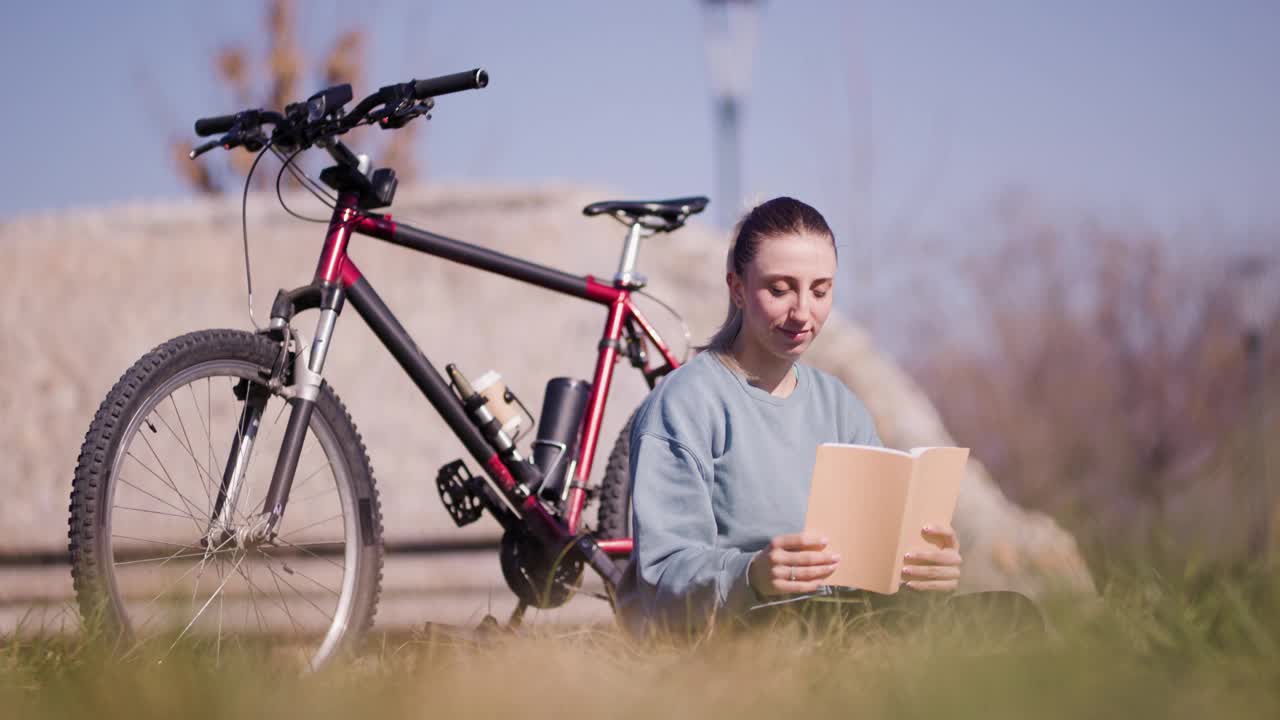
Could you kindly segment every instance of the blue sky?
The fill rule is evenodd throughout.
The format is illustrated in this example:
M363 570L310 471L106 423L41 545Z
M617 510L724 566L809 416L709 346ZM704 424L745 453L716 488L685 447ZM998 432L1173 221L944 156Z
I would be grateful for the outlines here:
M1276 223L1280 174L1280 2L987 2L775 2L763 6L744 127L743 190L750 197L794 194L825 210L839 232L882 236L897 229L944 230L981 211L1004 187L1026 186L1057 207L1118 214L1168 226L1209 217L1238 227ZM483 65L494 78L485 91L443 98L418 150L431 180L572 181L635 196L713 195L712 124L699 9L693 0L644 2L324 2L300 2L302 44L317 58L339 28L362 22L377 39L365 88ZM3 214L185 195L170 165L164 139L199 116L235 110L213 79L210 51L239 40L261 49L261 2L97 2L16 3L0 31L0 54L8 100L1 120L11 165L0 202Z

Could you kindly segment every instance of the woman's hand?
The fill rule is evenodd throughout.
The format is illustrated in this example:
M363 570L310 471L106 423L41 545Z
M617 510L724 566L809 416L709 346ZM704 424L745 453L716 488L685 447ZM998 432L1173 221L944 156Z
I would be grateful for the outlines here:
M927 526L922 529L922 537L939 549L908 553L905 555L902 576L906 586L915 590L932 591L952 591L956 589L961 573L962 558L959 551L959 542L953 530L949 527L935 527Z
M814 592L822 585L821 581L833 574L840 557L826 552L827 539L811 534L789 534L774 537L767 547L759 551L750 562L747 580L757 595L762 596Z

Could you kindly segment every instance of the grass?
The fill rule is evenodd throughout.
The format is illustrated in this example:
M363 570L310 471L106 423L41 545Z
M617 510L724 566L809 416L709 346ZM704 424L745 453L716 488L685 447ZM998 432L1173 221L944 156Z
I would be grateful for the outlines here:
M224 653L220 663L201 655L174 655L159 664L147 657L117 658L94 636L0 641L0 716L37 720L57 718L223 718L228 717L401 718L437 716L682 718L687 717L777 718L797 715L931 718L1280 717L1280 583L1273 568L1194 570L1169 575L1136 566L1127 573L1117 572L1097 603L1062 598L1045 604L1053 632L1041 638L1011 640L1001 634L999 617L964 625L944 611L907 630L888 632L879 622L862 620L830 626L791 621L760 632L716 635L689 646L635 644L611 628L537 629L482 640L422 634L405 641L376 636L362 657L306 676L263 658Z

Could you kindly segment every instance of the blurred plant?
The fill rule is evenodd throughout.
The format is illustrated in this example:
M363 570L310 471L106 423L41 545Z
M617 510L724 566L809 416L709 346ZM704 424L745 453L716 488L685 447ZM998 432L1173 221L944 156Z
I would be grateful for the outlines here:
M252 107L280 109L311 94L303 89L303 82L314 74L316 79L314 90L341 83L351 83L358 98L370 89L365 87L365 70L368 62L365 29L357 27L339 32L311 73L306 56L296 37L297 14L293 0L266 0L264 28L267 50L264 66L257 66L247 43L235 43L224 46L211 59L216 78L231 94L237 110ZM238 187L253 161L253 154L240 151L225 154L225 161L211 154L194 163L188 156L193 138L186 129L171 134L171 153L179 175L188 186L200 193L214 194ZM411 124L387 135L371 155L377 164L394 167L401 183L413 182L417 174L412 158L419 125ZM368 148L372 137L365 127L348 135L359 151ZM254 179L261 188L274 182L275 172L263 172Z
M965 260L963 290L982 327L966 338L959 335L956 315L936 311L961 304L954 299L931 305L930 349L908 362L960 443L972 447L1013 501L1056 515L1095 549L1117 542L1145 542L1159 536L1184 544L1195 526L1198 541L1235 542L1240 526L1265 527L1275 499L1256 484L1276 482L1249 444L1263 425L1277 438L1275 382L1249 381L1241 340L1245 333L1234 265L1239 265L1218 239L1208 260L1177 250L1172 239L1155 232L1088 221L1071 224L1050 220L1021 195L1010 195L999 208L996 250ZM1261 311L1261 374L1274 378L1280 368L1280 310L1273 301ZM1264 412L1251 413L1251 396L1269 387L1271 401L1255 399Z
M560 718L568 714L604 717L729 717L754 720L796 715L894 717L946 717L950 720L1035 717L1039 720L1074 720L1081 717L1149 717L1175 720L1276 717L1280 712L1280 577L1266 573L1160 577L1143 564L1130 564L1096 605L1066 604L1050 609L1054 635L1010 635L1007 618L987 612L956 613L939 606L923 620L890 632L873 614L830 622L798 620L745 633L722 632L692 646L635 640L608 626L569 626L546 620L500 636L432 625L412 633L380 632L359 658L304 674L289 665L289 653L250 641L211 652L174 653L161 663L144 651L126 657L106 639L77 635L0 638L0 704L11 717L38 720L180 717L195 720L244 716L342 718L358 713L386 720L432 716ZM543 699L549 678L572 678L570 698ZM506 673L495 683L493 668L538 668L541 672Z

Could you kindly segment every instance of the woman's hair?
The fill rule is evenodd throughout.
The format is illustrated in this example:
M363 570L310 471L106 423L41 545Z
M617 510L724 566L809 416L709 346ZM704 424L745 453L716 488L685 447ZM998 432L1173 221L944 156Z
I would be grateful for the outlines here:
M748 266L756 257L761 243L765 240L781 236L807 234L831 238L834 247L834 236L824 217L814 207L793 198L784 196L769 200L756 206L748 212L736 226L733 240L727 255L726 270L744 278ZM726 319L706 344L696 350L710 350L723 354L729 351L742 326L742 312L730 299Z

